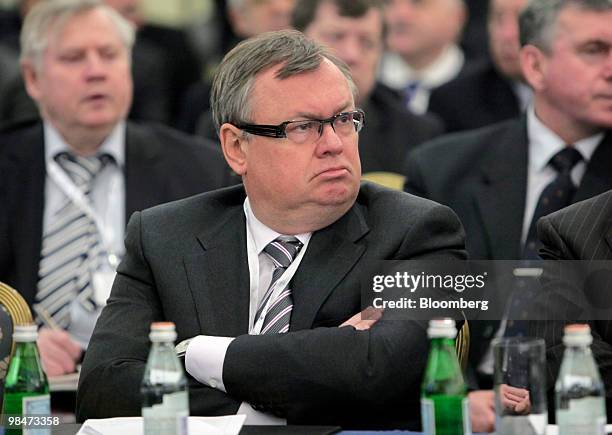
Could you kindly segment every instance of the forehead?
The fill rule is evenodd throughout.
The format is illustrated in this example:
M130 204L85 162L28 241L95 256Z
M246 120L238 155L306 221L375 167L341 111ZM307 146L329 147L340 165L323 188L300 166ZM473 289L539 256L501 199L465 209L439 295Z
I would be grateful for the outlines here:
M593 11L581 9L573 6L569 6L560 11L557 22L554 34L554 44L563 44L568 42L579 43L590 41L601 41L612 45L612 9L605 11Z
M250 100L253 121L257 123L277 124L281 122L301 117L308 117L325 118L345 109L353 108L353 99L347 79L337 67L325 58L316 70L301 73L282 79L274 77L281 66L271 67L257 75L254 82Z
M79 46L88 45L94 43L97 45L116 44L122 44L119 32L109 16L102 9L93 9L80 12L66 19L52 25L48 32L48 49L52 50L55 49L59 50Z
M527 4L527 0L491 0L490 5L490 9L489 14L492 15L496 13L507 12L513 12L518 14Z
M388 15L394 12L390 9L395 6L408 5L416 9L438 10L442 11L449 7L456 7L461 5L462 0L389 0L386 4L386 8Z
M249 8L256 9L279 8L283 8L292 7L294 0L244 0L244 6Z
M373 7L367 10L365 14L359 17L344 16L340 15L338 7L334 4L330 2L323 2L318 7L313 21L311 25L317 26L322 30L352 30L359 31L363 33L380 34L382 37L383 19L382 14L380 9Z

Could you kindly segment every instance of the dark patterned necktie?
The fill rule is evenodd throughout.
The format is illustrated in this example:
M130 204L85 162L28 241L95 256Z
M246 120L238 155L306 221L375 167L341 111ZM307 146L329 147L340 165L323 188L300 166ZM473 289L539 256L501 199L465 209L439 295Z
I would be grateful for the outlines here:
M552 157L548 164L554 168L557 172L557 177L549 184L544 189L539 199L530 225L523 252L522 258L528 260L539 260L538 251L540 244L537 237L537 222L540 218L570 205L576 191L576 187L571 178L571 172L575 165L582 160L582 155L572 146L567 146Z
M49 226L44 228L39 275L38 290L35 300L38 310L42 309L65 329L70 323L70 303L76 299L88 310L95 309L91 279L91 271L96 270L103 248L98 230L93 219L68 198L64 202L54 216ZM110 155L83 157L61 152L54 158L86 198L90 199L93 180L105 165L113 161Z
M256 313L256 319L259 319L265 306L270 301L269 306L261 328L261 334L283 333L288 332L293 304L291 290L289 284L272 302L271 300L274 285L294 260L302 246L301 242L294 237L282 236L270 243L264 248L264 252L271 258L274 263L275 268L273 272L271 282L262 300Z

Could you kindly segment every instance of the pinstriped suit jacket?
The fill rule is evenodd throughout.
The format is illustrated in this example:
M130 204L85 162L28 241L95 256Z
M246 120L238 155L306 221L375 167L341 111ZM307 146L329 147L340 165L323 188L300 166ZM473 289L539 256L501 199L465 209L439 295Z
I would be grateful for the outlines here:
M544 260L612 260L612 189L593 198L579 202L543 218L538 223L538 234L545 247L539 253ZM612 419L612 317L608 320L593 320L589 322L591 327L594 339L592 349L606 387L608 420ZM569 322L558 321L552 322L535 322L534 333L545 338L547 342L548 382L549 389L553 387L561 363L563 352L562 337L564 324ZM606 286L595 289L585 287L585 291L598 293L598 300L607 305L612 304L612 288ZM550 306L558 301L550 300L546 304ZM605 269L612 270L612 263Z

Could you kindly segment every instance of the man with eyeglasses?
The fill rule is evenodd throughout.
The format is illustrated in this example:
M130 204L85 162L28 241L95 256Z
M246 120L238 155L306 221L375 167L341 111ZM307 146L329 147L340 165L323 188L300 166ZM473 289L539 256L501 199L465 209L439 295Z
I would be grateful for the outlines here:
M213 83L212 106L225 158L234 171L241 176L244 184L136 213L128 225L125 260L119 268L109 302L98 323L82 369L77 403L79 419L140 414L140 383L147 357L149 324L154 321L173 321L178 333L177 353L183 357L189 377L191 415L248 414L247 424L311 424L377 428L419 426L419 387L426 360L427 341L423 321L388 321L379 311L361 316L361 273L371 261L433 258L442 260L465 258L463 234L459 221L448 208L406 194L365 183L360 186L360 167L357 140L366 118L354 104L354 86L346 65L322 47L295 30L263 34L240 44L225 57Z

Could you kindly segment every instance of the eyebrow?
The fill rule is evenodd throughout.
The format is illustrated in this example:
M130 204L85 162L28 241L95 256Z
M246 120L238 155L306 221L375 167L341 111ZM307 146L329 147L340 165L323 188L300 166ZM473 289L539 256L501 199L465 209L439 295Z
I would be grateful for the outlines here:
M290 119L293 119L304 118L309 119L322 119L320 116L315 114L311 112L299 112L297 115ZM335 114L333 115L340 113L352 110L354 110L349 108L353 105L349 102L346 102L333 112Z

